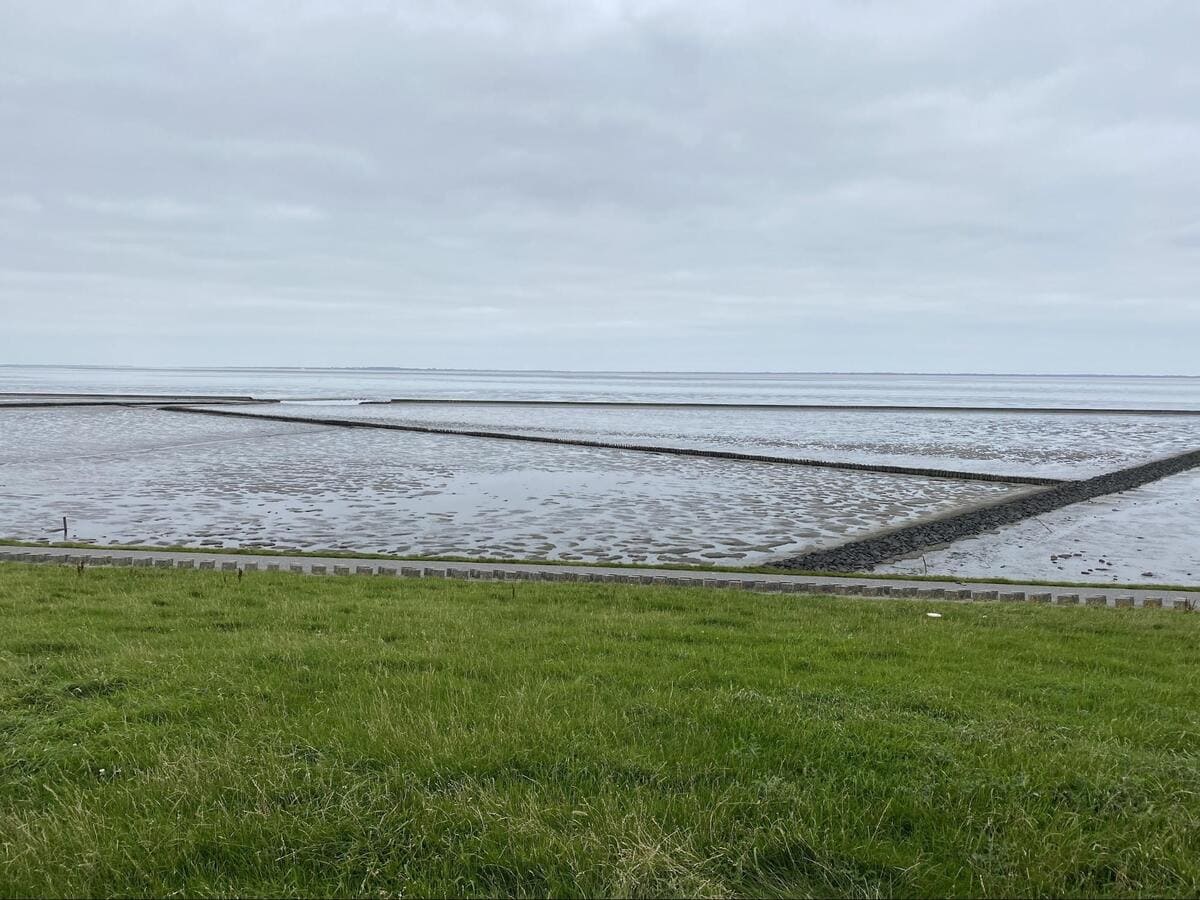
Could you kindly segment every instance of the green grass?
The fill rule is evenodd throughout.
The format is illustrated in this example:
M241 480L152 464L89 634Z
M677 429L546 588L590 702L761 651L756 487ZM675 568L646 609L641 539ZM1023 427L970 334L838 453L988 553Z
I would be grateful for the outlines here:
M1199 617L1175 612L809 599L691 589L598 585L481 583L139 570L74 570L5 564L0 579L0 895L919 895L1195 895L1200 889Z

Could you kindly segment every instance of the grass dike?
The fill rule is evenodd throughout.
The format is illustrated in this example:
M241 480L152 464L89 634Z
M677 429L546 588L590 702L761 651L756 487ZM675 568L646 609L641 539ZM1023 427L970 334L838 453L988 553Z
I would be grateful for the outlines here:
M1197 617L1131 610L1076 611L1049 607L821 599L649 586L304 578L283 574L6 566L0 574L0 895L136 895L970 896L981 895L1193 896L1200 890L1200 793Z

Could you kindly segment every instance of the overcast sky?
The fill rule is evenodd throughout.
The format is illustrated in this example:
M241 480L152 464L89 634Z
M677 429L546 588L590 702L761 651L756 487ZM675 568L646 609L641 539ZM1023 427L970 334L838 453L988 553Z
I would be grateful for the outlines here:
M0 5L0 362L751 370L1200 373L1200 3L1118 2L798 2L510 0L503 2L50 2L11 0Z

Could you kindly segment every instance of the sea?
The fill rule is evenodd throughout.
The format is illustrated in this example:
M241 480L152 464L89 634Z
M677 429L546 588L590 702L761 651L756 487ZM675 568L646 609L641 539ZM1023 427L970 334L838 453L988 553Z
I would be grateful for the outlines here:
M398 398L784 404L875 405L1125 408L1175 410L1200 408L1200 377L1158 376L864 373L685 372L596 372L367 368L170 368L0 365L0 394L58 393L75 394L247 395L262 399L305 400L382 400Z

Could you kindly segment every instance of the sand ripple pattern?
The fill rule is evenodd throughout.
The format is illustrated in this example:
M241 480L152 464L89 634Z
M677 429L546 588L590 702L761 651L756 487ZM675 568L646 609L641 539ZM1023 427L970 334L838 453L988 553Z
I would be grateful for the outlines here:
M66 514L80 539L161 545L331 548L371 552L601 561L746 563L767 561L1023 490L1005 485L672 457L564 446L547 447L414 434L169 414L146 409L98 410L8 410L0 423L0 535L41 538Z

